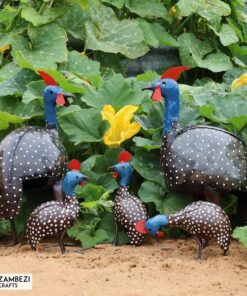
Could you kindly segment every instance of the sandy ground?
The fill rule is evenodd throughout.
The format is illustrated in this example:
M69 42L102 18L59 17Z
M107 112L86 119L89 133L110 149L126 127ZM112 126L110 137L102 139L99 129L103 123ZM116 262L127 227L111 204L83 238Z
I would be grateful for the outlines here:
M130 246L114 247L110 245L99 245L94 248L85 250L80 254L73 252L75 248L66 248L71 252L62 256L58 247L46 248L47 243L40 244L37 252L30 251L28 245L18 245L14 247L0 247L0 273L33 273L33 291L1 291L0 295L7 295L64 296L159 296L196 295L223 296L227 295L238 296L247 296L247 251L236 241L232 242L228 256L222 256L221 250L214 242L205 251L205 260L199 264L195 259L197 251L197 245L192 239L187 240L163 240L158 242L154 240L148 241L143 246L136 248Z

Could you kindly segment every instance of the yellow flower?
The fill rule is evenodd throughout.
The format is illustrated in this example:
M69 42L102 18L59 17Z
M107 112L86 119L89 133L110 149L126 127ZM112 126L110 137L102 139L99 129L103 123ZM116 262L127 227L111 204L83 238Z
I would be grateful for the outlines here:
M107 146L114 147L119 147L122 142L130 138L136 134L140 131L141 127L136 121L132 122L131 121L133 114L137 111L138 107L132 105L128 105L124 107L116 113L112 105L105 105L101 113L103 120L107 120L110 124L110 128L106 132L103 138L104 142Z
M0 53L4 53L6 51L10 49L10 45L9 44L5 44L7 45L0 46Z
M231 87L232 90L236 89L240 87L246 86L247 84L247 73L244 74L240 76L240 77L236 79L232 82Z
M172 6L169 11L169 14L173 16L175 16L177 11L175 6Z

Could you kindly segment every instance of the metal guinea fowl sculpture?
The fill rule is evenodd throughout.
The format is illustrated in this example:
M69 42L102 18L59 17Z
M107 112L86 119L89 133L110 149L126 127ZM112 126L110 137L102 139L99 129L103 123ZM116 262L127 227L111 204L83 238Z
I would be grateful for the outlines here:
M42 238L53 236L59 236L59 242L62 254L65 252L65 247L63 241L64 236L67 230L74 225L79 215L80 207L79 203L75 195L75 186L79 185L83 186L85 180L89 181L88 177L80 173L80 162L76 160L72 160L69 164L70 171L66 173L65 177L64 177L62 186L65 197L64 201L53 201L47 202L42 204L33 211L27 223L27 228L26 230L28 242L32 249L32 250L36 250L36 246Z
M130 152L124 151L119 155L118 164L117 164L107 169L113 171L113 178L119 178L119 185L114 202L113 211L115 219L115 223L116 229L115 234L114 245L117 245L118 236L119 228L125 229L130 240L130 244L134 246L140 246L145 236L141 234L134 228L137 221L147 219L147 213L145 208L140 199L134 196L129 193L129 183L132 177L133 169L129 162L131 157Z
M222 129L208 126L190 126L183 128L179 128L179 120L180 98L178 83L176 81L182 72L189 69L189 67L184 66L173 68L165 72L159 80L143 90L148 89L153 91L152 99L159 102L163 96L165 100L164 125L160 158L166 184L175 189L187 190L193 192L198 192L203 195L206 199L219 205L220 196L223 192L227 193L233 191L247 192L247 147L238 137Z
M23 185L25 182L26 187L43 187L45 183L53 185L55 197L58 201L63 198L60 181L67 170L67 153L59 138L57 129L58 125L56 110L56 105L68 105L68 98L74 95L65 93L58 85L53 78L43 71L38 71L47 86L44 90L44 103L46 128L29 126L15 130L5 137L0 144L0 220L7 219L11 220L12 231L15 243L18 243L17 238L14 220L20 209L22 197Z
M198 243L198 255L197 259L202 260L203 258L203 250L207 245L209 240L216 239L217 242L223 250L225 256L229 248L231 235L231 226L229 218L223 210L219 206L209 202L201 201L197 201L187 206L179 212L167 216L163 215L158 215L145 221L143 220L136 223L136 230L143 234L150 233L153 235L157 235L163 227L178 228L182 229L191 234Z

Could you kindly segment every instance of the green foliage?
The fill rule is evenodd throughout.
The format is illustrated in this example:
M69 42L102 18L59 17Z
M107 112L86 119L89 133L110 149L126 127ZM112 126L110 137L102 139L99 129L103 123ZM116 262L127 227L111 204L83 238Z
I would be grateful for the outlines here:
M240 240L247 249L247 226L243 227L237 227L235 228L232 236L233 236L233 238Z
M82 163L82 171L90 177L91 183L77 189L77 194L81 207L81 216L77 224L68 231L69 236L81 242L83 247L87 248L99 243L109 243L113 241L115 229L112 207L117 183L106 169L118 162L118 154L124 149L131 151L134 171L131 187L132 193L139 196L146 205L150 216L158 212L167 214L177 211L194 200L190 195L174 193L166 188L161 171L159 159L165 103L152 103L148 92L142 92L141 88L159 78L160 74L150 70L133 78L125 78L125 66L130 60L143 56L152 48L157 48L161 45L177 48L179 52L181 63L195 68L194 73L202 74L204 69L216 72L228 71L223 75L223 83L217 83L209 79L197 80L193 86L180 84L181 100L180 125L207 124L222 127L237 134L247 143L247 121L246 86L231 92L230 83L246 71L247 58L246 39L247 34L246 11L242 1L205 1L183 0L175 1L141 0L78 0L38 1L20 1L16 7L7 4L0 11L0 134L2 138L13 129L25 125L44 125L44 113L42 100L44 85L36 71L41 68L51 75L66 92L74 93L76 97L69 108L58 108L60 136L72 158L77 157ZM116 111L129 104L138 105L138 110L135 114L135 119L141 126L141 132L133 138L123 143L122 147L110 148L105 146L102 139L109 126L107 122L102 121L101 110L106 103L112 105ZM26 219L32 208L32 199L28 199L23 207L25 214L18 217L18 230L23 232ZM228 213L234 214L236 210L236 197L232 196L222 204ZM9 232L9 222L0 222L0 233ZM129 241L123 230L119 237L119 244Z

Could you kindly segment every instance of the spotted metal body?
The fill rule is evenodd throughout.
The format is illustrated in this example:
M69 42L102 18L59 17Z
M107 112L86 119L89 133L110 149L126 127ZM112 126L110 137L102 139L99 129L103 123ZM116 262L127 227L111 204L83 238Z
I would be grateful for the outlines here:
M223 254L226 255L230 244L231 233L232 231L230 221L227 215L221 207L213 203L202 201L198 201L187 206L178 212L167 216L163 215L157 215L147 220L142 220L136 223L135 228L137 231L143 234L150 233L157 236L161 232L160 230L165 227L176 228L182 229L189 233L198 243L199 248L198 251L198 259L203 259L203 249L208 245L208 241L212 239L216 240L223 250Z
M187 127L182 129L174 126L170 133L164 135L161 150L161 163L165 174L165 180L168 185L175 188L179 188L181 186L186 187L192 191L201 191L206 187L219 191L226 191L237 190L247 192L247 147L241 140L234 135L224 130L218 128L206 126Z
M21 205L23 185L24 181L41 178L54 178L53 183L60 180L63 176L67 169L67 155L65 149L59 139L57 131L54 129L50 129L34 127L26 127L12 131L0 144L0 219L13 219L18 213Z
M183 71L189 69L189 67L183 66L173 68L165 72L160 79L147 88L153 91L152 98L155 101L161 101L162 97L165 99L165 105L163 134L161 152L161 164L164 171L164 175L166 184L171 187L194 192L198 192L208 200L219 203L220 195L223 191L228 192L233 190L247 192L247 147L241 140L234 135L222 129L208 126L192 126L179 129L180 96L179 87L176 80Z
M59 236L59 241L62 253L66 252L65 251L65 247L63 242L63 238L65 234L67 229L71 227L76 221L79 215L80 207L75 195L75 187L78 185L84 186L84 181L89 179L88 177L80 173L80 162L76 160L72 160L69 164L70 171L66 173L62 184L62 188L65 195L65 199L61 202L57 201L53 201L47 202L41 205L34 210L31 215L27 223L27 236L28 242L33 250L36 250L36 246L42 238L50 236Z
M182 229L190 233L193 237L199 241L199 248L202 248L210 240L214 238L223 250L225 255L228 250L230 244L231 232L232 232L231 227L230 221L226 213L219 206L209 202L199 201L191 204L186 207L182 210L174 214L168 215L169 225L171 227L177 227ZM201 257L200 253L198 257Z
M134 246L139 246L143 242L144 236L135 229L135 225L137 221L147 219L147 213L145 208L143 204L140 199L134 196L129 193L129 186L119 186L114 203L113 211L115 219L116 224L122 228L125 229L130 240L130 244Z
M27 236L28 242L32 249L36 251L36 246L42 238L53 236L59 236L61 242L67 229L74 225L79 215L80 207L78 202L75 196L70 196L66 195L63 202L51 201L43 204L34 210L29 219L27 225ZM64 253L65 249L63 244L60 244L62 253Z

